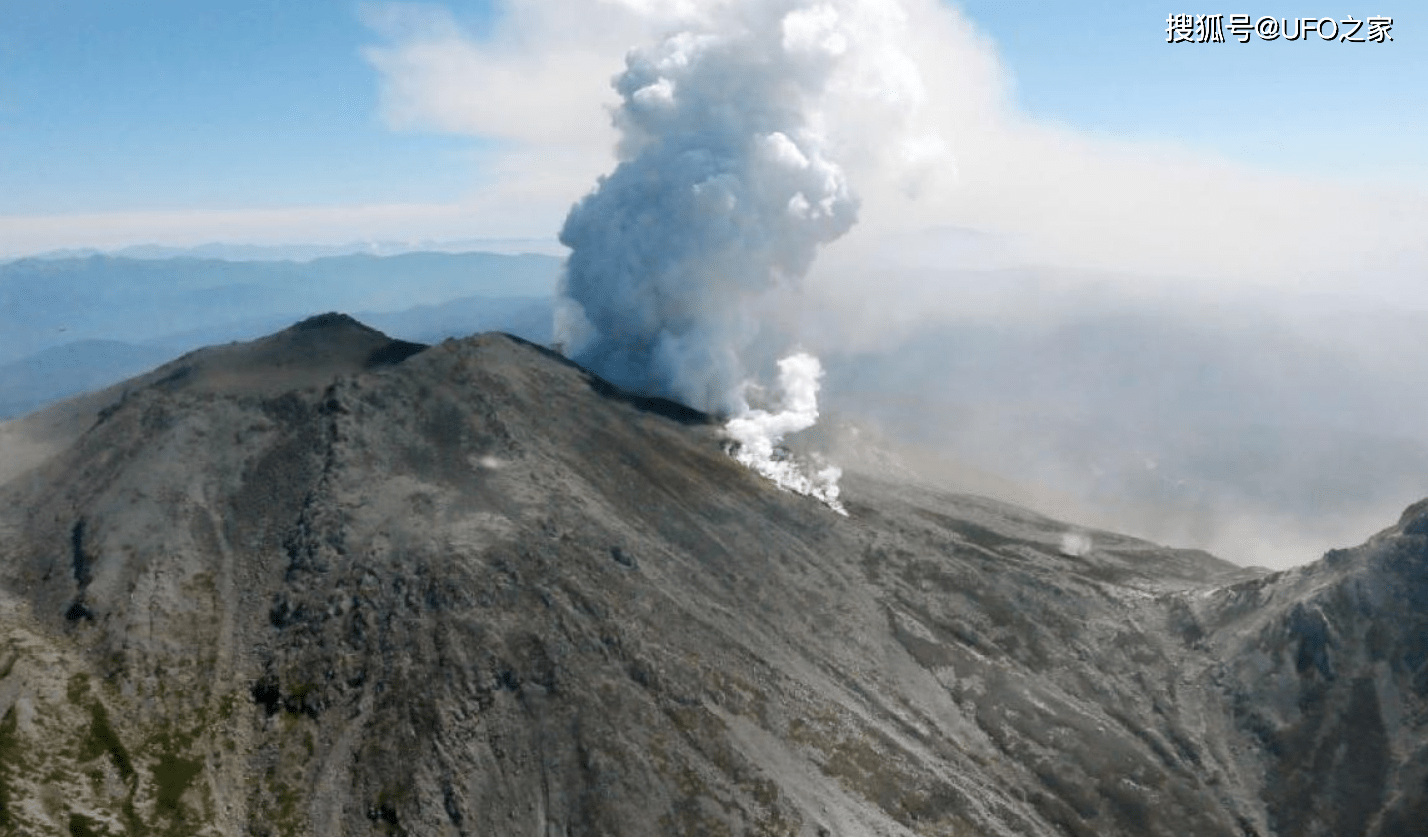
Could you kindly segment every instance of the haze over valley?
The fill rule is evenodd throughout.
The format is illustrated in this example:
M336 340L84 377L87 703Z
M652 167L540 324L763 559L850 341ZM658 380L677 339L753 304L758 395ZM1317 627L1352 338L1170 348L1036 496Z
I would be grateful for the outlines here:
M834 313L804 330L805 344L826 360L825 407L847 457L878 468L890 463L932 484L1001 497L1095 525L1182 546L1203 548L1243 564L1288 567L1368 536L1387 515L1428 491L1428 434L1417 419L1428 407L1428 371L1416 360L1428 354L1425 314L1307 299L1281 304L1271 313L1252 297L1233 309L1205 300L1130 294L1108 278L1098 284L1045 269L947 270L940 281L978 288L976 307L955 316L872 329ZM428 343L483 330L507 331L538 343L550 342L558 256L434 253L387 257L360 255L293 261L83 256L0 264L0 312L10 339L0 354L0 417L13 417L66 397L108 386L201 346L259 337L323 310L343 310L397 338Z

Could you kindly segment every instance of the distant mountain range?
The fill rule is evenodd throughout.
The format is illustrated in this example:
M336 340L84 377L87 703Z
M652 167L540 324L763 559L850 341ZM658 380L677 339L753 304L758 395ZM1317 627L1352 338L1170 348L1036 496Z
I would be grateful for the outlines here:
M0 419L28 412L58 399L107 386L200 346L255 338L313 314L331 310L354 312L401 338L429 343L484 330L503 330L540 343L550 341L552 295L560 261L550 255L424 252L385 256L362 254L325 257L304 261L235 261L179 255L162 259L91 255L78 257L18 260L0 265L0 413ZM250 248L250 254L271 253L271 248Z
M0 420L29 413L60 399L96 390L146 371L185 352L204 345L248 339L289 325L292 317L276 315L169 333L142 344L107 340L80 340L47 349L0 366ZM436 305L419 306L396 312L364 312L360 316L394 336L413 341L432 343L481 331L502 331L539 343L550 343L553 314L551 299L538 297L467 297Z
M153 244L132 245L115 249L80 248L49 251L24 257L45 260L54 260L105 256L140 259L194 258L233 261L308 261L318 258L349 255L387 256L419 252L525 254L563 255L565 249L553 239L531 238L483 239L462 240L378 241L358 241L335 245L311 244L286 244L266 245L223 243L216 242L193 246L173 246ZM19 259L0 259L0 263Z
M0 419L23 415L62 398L98 389L148 370L175 356L172 351L164 348L106 340L84 340L45 349L25 358L0 366Z
M8 363L51 347L82 340L111 340L141 344L186 331L220 328L235 323L280 317L291 320L326 310L394 312L421 305L439 305L463 297L549 297L553 292L560 261L552 256L479 253L414 253L392 256L347 255L297 262L245 262L182 258L158 260L94 256L76 259L27 259L0 265L0 331L6 338L0 349L0 363Z

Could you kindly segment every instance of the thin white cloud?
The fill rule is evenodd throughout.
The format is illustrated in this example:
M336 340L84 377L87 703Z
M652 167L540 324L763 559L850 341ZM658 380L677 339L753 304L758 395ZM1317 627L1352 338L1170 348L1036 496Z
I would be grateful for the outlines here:
M343 243L356 240L450 237L471 237L472 218L495 215L489 207L448 204L390 204L382 205L298 207L261 209L105 212L28 216L0 216L0 257L19 256L80 245L100 249L150 243L185 246L214 242L289 243ZM518 236L523 223L514 219L505 226L492 228L491 237Z
M923 115L949 143L956 163L956 176L910 199L879 177L852 181L865 197L864 229L850 235L849 250L889 233L929 227L961 227L980 231L1005 244L1007 260L1220 284L1264 283L1292 289L1360 286L1381 280L1386 288L1421 275L1428 263L1428 199L1421 189L1269 174L1186 147L1118 140L1033 121L1008 106L1007 77L992 47L962 16L932 0L904 0L913 20L906 47L928 88Z
M992 44L958 11L934 0L903 0L901 15L891 3L864 2L869 25L895 30L902 48L873 58L882 63L903 61L918 85L902 85L893 97L858 88L858 69L846 74L826 111L829 140L863 200L859 227L835 247L841 256L815 267L835 295L840 286L833 260L848 266L873 251L886 252L890 236L949 227L976 230L999 245L1003 260L1228 286L1251 284L1394 294L1428 268L1428 197L1413 186L1373 186L1266 173L1186 147L1129 142L1035 122L1010 108L1007 75ZM468 133L507 140L506 157L496 165L495 189L548 215L548 227L555 230L569 204L588 191L613 162L609 79L621 69L625 52L697 7L631 1L511 0L493 31L475 39L442 14L390 5L368 15L390 41L367 54L382 76L384 113L395 127ZM870 125L901 120L901 131L868 130Z
M401 3L365 6L364 19L389 43L364 50L365 57L380 73L382 116L394 128L470 134L522 143L586 146L613 143L605 107L613 101L608 79L619 70L625 40L598 26L583 38L560 23L568 18L528 4L514 3L489 37L479 41L461 31L450 15L440 9Z
M975 231L981 261L1047 265L1225 287L1249 284L1386 296L1414 292L1428 268L1428 199L1420 185L1368 185L1267 173L1190 148L1123 141L1033 121L1010 106L1009 75L992 44L960 11L937 0L872 1L855 5L895 48L867 60L881 62L876 74L850 68L824 109L829 147L863 201L858 226L816 264L808 287L835 302L861 297L867 265L914 246L921 261L956 265L968 259L966 235L955 240L926 231ZM146 212L0 217L0 253L12 255L63 246L248 239L260 241L345 237L554 235L570 206L613 166L616 135L610 122L611 79L622 70L627 49L730 2L633 0L503 0L491 29L478 37L464 30L441 6L378 2L362 6L362 15L381 41L364 52L380 78L382 116L393 129L466 134L496 140L496 150L481 159L482 190L453 205ZM885 292L924 300L927 314L958 301L950 295L929 292L919 271L889 272L880 281ZM909 82L886 92L859 86L861 80L892 78L885 65L905 61Z

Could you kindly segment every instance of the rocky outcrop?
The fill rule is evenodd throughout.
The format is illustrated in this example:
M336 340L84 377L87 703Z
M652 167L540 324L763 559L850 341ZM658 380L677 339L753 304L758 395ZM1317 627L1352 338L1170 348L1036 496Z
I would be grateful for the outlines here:
M544 349L496 334L426 348L394 342L344 317L322 317L256 343L202 350L112 393L87 423L60 411L9 432L48 427L48 453L0 488L0 834L1017 834L1407 834L1427 819L1425 517L1421 508L1364 546L1287 573L1267 575L1110 533L1088 532L995 501L848 476L846 517L770 486L726 456L717 424L676 404L629 397Z

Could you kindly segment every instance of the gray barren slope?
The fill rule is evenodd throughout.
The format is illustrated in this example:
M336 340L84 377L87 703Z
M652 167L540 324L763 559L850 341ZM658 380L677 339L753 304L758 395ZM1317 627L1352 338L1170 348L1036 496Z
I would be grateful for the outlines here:
M1062 553L1069 526L1002 503L851 476L844 482L850 517L774 488L726 457L717 424L676 404L627 396L548 351L507 336L487 334L420 350L339 316L319 317L257 342L198 351L123 386L0 427L0 642L0 834L367 835L609 834L958 835L1408 835L1428 823L1428 509L1416 507L1370 543L1293 572L1265 576L1211 557L1097 531L1083 555Z

